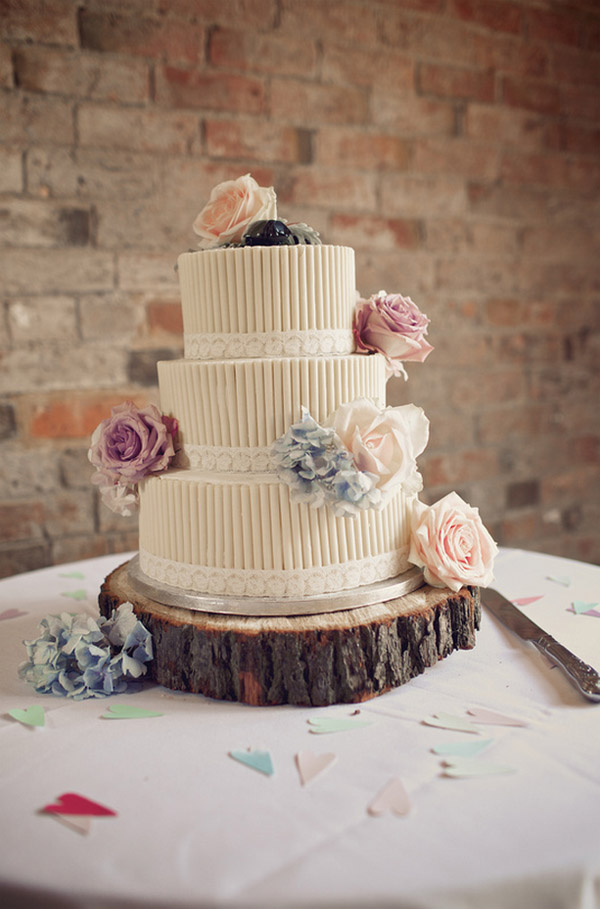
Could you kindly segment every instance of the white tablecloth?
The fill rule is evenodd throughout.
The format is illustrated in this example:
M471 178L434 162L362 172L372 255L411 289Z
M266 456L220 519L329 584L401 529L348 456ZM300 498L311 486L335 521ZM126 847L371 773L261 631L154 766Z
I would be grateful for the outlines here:
M395 906L413 909L596 907L600 893L600 706L585 700L531 645L522 644L485 611L475 650L455 653L402 688L359 706L355 720L371 719L371 725L334 734L312 735L307 721L316 716L351 716L355 706L255 708L167 690L148 683L136 694L78 702L34 692L16 673L26 654L21 641L37 637L39 620L48 613L75 611L97 615L96 596L103 577L128 556L112 556L33 572L0 581L0 612L17 608L27 614L0 621L0 814L3 833L0 855L0 904L4 906L91 909L103 907L282 906ZM600 669L600 617L567 612L570 603L600 601L600 568L539 554L504 549L497 562L496 585L508 598L542 597L523 610L588 662ZM526 721L525 727L481 726L481 734L494 741L476 760L509 765L513 773L458 779L447 777L434 746L473 737L423 724L423 719L440 712L464 717L479 706ZM94 818L87 836L38 811L65 792L75 792L115 809L117 817ZM402 780L412 805L409 815L371 817L366 808L377 792L395 776ZM336 754L336 764L305 788L300 785L294 755L308 749ZM231 759L229 751L251 747L269 750L276 771L270 778ZM161 717L111 721L100 718L112 701L156 709ZM45 728L30 728L9 717L8 711L40 703L46 710Z

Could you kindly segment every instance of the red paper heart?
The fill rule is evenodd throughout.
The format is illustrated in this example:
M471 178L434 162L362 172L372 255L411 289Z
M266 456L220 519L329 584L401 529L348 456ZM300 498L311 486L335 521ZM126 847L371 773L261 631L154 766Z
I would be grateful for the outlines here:
M116 812L95 802L75 793L65 793L58 797L56 803L45 806L42 811L47 813L67 815L104 816L116 816Z

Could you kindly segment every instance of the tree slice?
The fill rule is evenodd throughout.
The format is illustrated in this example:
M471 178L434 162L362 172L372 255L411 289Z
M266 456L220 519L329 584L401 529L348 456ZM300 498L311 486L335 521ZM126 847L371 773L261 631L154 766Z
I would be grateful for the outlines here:
M136 592L130 584L126 562L106 577L99 596L100 612L107 617L123 602L133 603L134 611L153 636L154 658L149 665L149 677L166 687L254 705L288 704L322 706L337 703L355 703L370 699L410 680L456 649L471 649L475 644L475 632L479 627L481 610L478 587L464 587L458 592L426 586L398 599L345 611L307 616L242 617L201 612L160 604Z

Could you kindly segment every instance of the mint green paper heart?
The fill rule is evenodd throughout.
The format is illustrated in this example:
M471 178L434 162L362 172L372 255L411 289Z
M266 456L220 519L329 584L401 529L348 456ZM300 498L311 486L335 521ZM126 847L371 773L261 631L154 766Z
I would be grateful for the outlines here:
M12 718L25 725L37 727L43 727L45 724L45 715L44 708L39 705L33 705L24 709L18 708L14 708L9 711L9 714Z
M75 600L83 600L87 598L87 595L86 591L82 589L71 591L62 592L62 596L71 598Z
M320 717L312 718L307 721L312 728L309 731L314 734L332 733L349 730L371 725L371 721L367 720L355 720L351 718L339 717L330 716L332 717Z
M163 716L162 713L143 708L125 704L115 704L110 706L107 713L103 714L101 718L110 719L132 719L139 718Z
M598 602L573 601L572 605L573 609L576 614L583 614L593 609L598 606Z
M82 572L78 571L74 571L69 573L62 573L58 576L65 578L68 578L84 580L85 576Z
M462 757L472 757L476 755L492 743L493 739L486 740L464 740L453 742L444 743L433 747L432 750L435 754Z
M233 750L228 753L233 759L262 773L268 776L274 774L274 769L271 757L268 751L255 750L255 751Z

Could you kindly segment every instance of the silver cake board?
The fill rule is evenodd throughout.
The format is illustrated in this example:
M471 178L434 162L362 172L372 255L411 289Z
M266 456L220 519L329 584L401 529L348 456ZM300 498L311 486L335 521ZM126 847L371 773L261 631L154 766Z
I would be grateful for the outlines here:
M400 598L424 585L423 571L415 567L394 578L382 580L359 588L297 598L283 597L255 597L206 594L174 587L154 580L145 574L140 567L138 554L128 562L128 575L131 586L138 593L165 606L179 607L194 611L226 615L259 617L316 615L356 609Z

